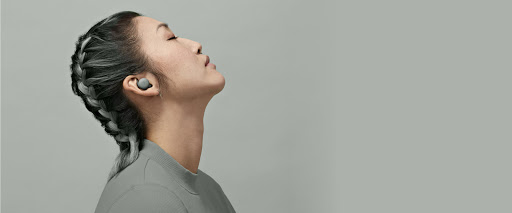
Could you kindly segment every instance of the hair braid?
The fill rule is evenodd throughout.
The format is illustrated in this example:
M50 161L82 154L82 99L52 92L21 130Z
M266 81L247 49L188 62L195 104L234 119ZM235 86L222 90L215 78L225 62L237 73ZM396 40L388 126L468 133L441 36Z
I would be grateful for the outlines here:
M113 136L118 143L125 143L129 142L129 149L121 149L121 153L117 157L114 163L114 168L109 175L109 180L118 173L116 168L126 167L138 158L139 150L138 148L139 142L136 131L132 131L127 134L125 130L119 128L116 123L117 113L116 111L107 111L107 108L103 100L98 100L94 87L90 85L86 86L86 69L83 68L84 60L86 53L83 49L91 39L92 37L90 36L83 40L78 55L79 60L74 70L80 78L77 82L78 89L82 92L84 97L88 104L99 109L96 111L106 119L100 119L109 121L104 125L108 133ZM125 152L130 151L129 155Z
M75 54L72 55L71 74L73 92L81 97L86 107L101 123L107 133L113 136L120 148L120 152L116 159L108 177L109 181L136 160L139 156L140 142L145 136L145 124L141 111L124 95L122 83L126 77L147 71L155 75L159 84L165 86L167 82L165 77L157 67L153 66L149 58L141 49L134 17L141 16L138 12L123 11L112 15L95 24L89 31L80 36L76 45Z

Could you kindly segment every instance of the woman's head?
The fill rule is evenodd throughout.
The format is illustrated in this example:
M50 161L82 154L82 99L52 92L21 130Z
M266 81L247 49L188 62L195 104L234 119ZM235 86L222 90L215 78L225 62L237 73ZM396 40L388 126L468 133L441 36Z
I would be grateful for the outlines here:
M158 79L149 72L140 75L130 76L125 79L125 88L135 95L153 95L159 90L168 101L181 101L214 95L222 90L224 86L224 79L222 75L216 71L216 66L213 64L206 66L209 56L201 54L202 48L200 43L181 37L174 32L165 23L146 16L139 16L134 18L135 24L138 30L140 50L147 56L152 65L168 80L166 85L161 86L157 85L145 91L139 90L136 86L137 79L141 77L146 77L150 82L154 82Z
M87 32L80 36L76 44L76 50L72 56L71 71L72 89L75 94L81 97L86 107L101 123L107 133L113 136L120 148L120 152L109 175L110 180L138 158L141 141L145 138L147 129L147 121L151 122L153 116L157 116L152 108L161 107L167 104L185 102L199 99L208 101L224 87L224 77L216 71L214 66L203 67L207 56L199 54L202 48L199 43L183 38L167 40L175 34L169 29L164 27L156 28L160 22L132 11L124 11L112 15L100 21L91 27ZM137 79L147 78L154 87L144 90L137 87ZM153 110L153 114L145 113Z

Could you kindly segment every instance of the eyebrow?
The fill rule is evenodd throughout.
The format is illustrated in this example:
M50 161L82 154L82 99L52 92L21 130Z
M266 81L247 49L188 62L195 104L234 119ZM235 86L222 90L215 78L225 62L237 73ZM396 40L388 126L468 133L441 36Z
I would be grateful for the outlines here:
M163 26L167 27L168 28L169 28L167 23L161 23L157 26L156 31L157 33L158 31L158 29Z

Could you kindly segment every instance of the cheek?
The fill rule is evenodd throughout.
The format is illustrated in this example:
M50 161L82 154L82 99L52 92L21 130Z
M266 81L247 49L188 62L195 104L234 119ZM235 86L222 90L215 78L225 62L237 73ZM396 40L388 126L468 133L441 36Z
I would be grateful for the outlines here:
M155 48L153 53L153 57L155 61L162 71L167 72L171 75L175 75L182 72L186 72L187 73L198 68L196 67L202 63L197 60L199 60L197 55L194 55L194 53L188 50L183 48L179 45L162 45L161 47Z
M174 53L176 52L163 51L158 54L156 61L160 67L166 70L174 70L178 67L180 66L180 61L182 61L179 54Z

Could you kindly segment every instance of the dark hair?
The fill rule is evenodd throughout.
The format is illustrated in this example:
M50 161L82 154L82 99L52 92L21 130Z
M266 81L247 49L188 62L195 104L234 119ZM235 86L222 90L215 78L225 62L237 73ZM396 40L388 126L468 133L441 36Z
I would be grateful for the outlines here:
M105 131L115 139L120 148L120 152L115 161L107 180L108 182L138 158L141 142L146 136L146 125L141 112L124 94L122 83L127 76L141 73L147 71L154 74L163 88L167 88L165 78L153 64L141 48L139 35L137 30L135 17L142 16L142 14L130 11L123 11L114 14L98 22L85 33L79 36L76 46L75 53L71 56L72 62L70 66L71 70L72 88L74 94L80 97L88 110L93 113L94 117L99 120Z

